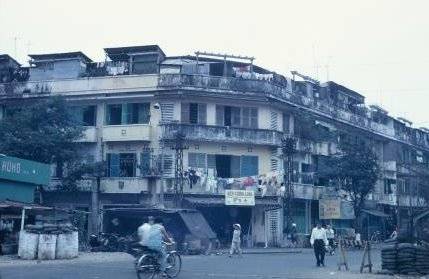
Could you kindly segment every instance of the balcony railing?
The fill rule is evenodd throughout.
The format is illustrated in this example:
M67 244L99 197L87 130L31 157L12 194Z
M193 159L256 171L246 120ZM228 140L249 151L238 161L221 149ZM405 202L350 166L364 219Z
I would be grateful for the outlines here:
M0 96L11 97L16 97L28 95L62 94L81 95L107 93L130 92L138 92L146 90L151 90L157 87L158 75L123 75L121 76L84 77L86 78L64 79L48 80L23 82L1 83L0 86Z
M282 134L281 132L272 130L254 129L233 127L229 127L205 125L184 124L178 123L166 123L161 125L162 129L162 140L174 140L175 136L179 131L187 136L185 140L209 142L218 142L237 143L261 145L277 146L281 144Z

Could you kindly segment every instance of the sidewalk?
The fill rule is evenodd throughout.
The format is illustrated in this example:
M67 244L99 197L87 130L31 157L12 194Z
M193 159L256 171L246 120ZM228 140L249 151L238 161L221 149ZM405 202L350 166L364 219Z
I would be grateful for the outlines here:
M305 250L310 250L306 248L242 248L243 252L243 254L291 254L302 253L304 249ZM225 248L223 249L216 250L211 252L211 254L225 254L229 253L229 249Z

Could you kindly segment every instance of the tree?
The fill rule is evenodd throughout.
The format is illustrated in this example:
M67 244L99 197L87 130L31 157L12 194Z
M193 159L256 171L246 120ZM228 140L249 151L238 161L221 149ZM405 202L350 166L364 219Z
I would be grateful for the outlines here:
M7 109L6 117L0 121L0 152L7 155L40 162L48 164L52 164L56 163L60 168L70 166L75 166L79 160L78 146L75 141L83 137L84 127L74 119L63 97L55 97L47 99L35 101L31 100L32 103L21 103L18 105L10 105Z
M347 138L342 140L339 146L341 152L337 155L330 158L330 167L326 171L327 176L338 183L339 190L343 190L345 192L352 202L356 218L354 223L360 228L359 220L365 201L370 193L374 190L377 181L380 175L380 168L378 164L377 156L373 151L370 145L366 144L363 139L354 138L354 139Z

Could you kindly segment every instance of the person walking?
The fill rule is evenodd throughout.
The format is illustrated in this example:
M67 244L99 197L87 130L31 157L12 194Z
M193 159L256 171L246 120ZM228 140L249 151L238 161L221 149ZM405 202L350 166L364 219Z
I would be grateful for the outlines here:
M237 253L240 257L242 253L241 246L241 228L240 224L234 224L233 227L234 228L232 240L229 257L233 257L231 256L235 253Z
M318 267L323 266L325 266L324 257L325 259L325 246L329 245L327 238L325 228L324 230L319 222L315 228L314 227L311 234L310 241L311 245L313 246L317 264Z
M290 237L293 248L296 248L297 244L297 227L295 223L292 223L292 225L290 233Z
M329 251L331 255L334 255L335 253L335 233L332 227L328 224L326 228L326 235L328 240L329 246Z

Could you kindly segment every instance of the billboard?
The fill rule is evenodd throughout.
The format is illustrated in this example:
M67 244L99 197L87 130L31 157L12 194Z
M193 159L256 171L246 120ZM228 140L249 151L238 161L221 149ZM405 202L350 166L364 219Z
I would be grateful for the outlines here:
M255 196L253 191L241 190L225 190L225 205L232 206L255 206Z

